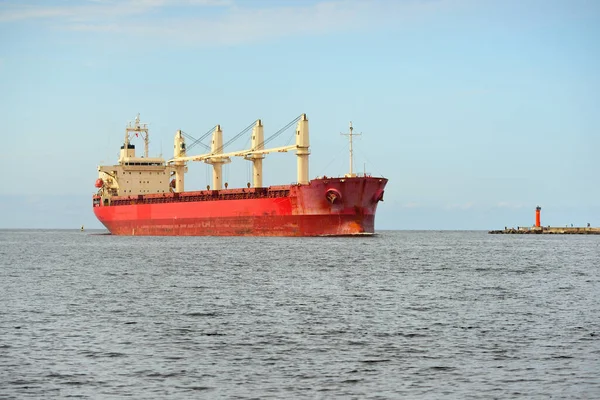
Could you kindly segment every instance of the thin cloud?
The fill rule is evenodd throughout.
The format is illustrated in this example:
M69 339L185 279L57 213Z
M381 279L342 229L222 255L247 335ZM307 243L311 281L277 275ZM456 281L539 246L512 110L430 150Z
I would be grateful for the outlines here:
M260 7L253 6L253 2L226 0L131 0L126 1L106 0L95 0L68 7L43 7L13 3L0 7L0 23L31 20L42 20L55 29L112 34L120 36L168 40L179 43L212 44L237 44L287 36L312 35L368 29L379 26L398 26L409 23L419 16L442 12L461 3L461 1L437 0L409 0L397 1L375 0L369 2L360 0L326 0L315 3L296 6L283 5ZM177 10L185 10L184 16L175 17L161 14L166 10Z
M10 3L0 6L0 22L39 19L55 20L60 18L66 22L89 21L101 21L106 18L117 18L148 14L163 8L181 6L218 6L223 7L232 5L231 0L125 0L121 1L107 0L92 0L82 4L73 6L37 6L29 4L15 3Z
M473 202L465 202L467 203L457 204L450 204L445 207L446 209L451 210L467 210L472 209L475 207L475 203Z
M497 203L493 206L496 208L513 209L519 209L524 207L524 205L519 203L515 203L503 201Z

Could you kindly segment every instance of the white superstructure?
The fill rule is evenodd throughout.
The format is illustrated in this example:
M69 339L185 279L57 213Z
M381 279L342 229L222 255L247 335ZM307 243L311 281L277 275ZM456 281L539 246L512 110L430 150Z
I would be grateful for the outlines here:
M170 193L169 187L171 174L175 172L177 166L168 166L163 158L148 158L148 148L149 140L147 124L140 123L139 113L134 122L128 124L125 130L124 143L121 147L118 164L110 166L98 166L99 178L96 185L105 199L114 196L131 196L143 194L162 193ZM141 136L144 141L144 156L138 158L135 153L135 146L130 142L133 136L137 137Z
M184 176L187 171L187 161L199 161L211 164L213 168L212 190L221 190L224 185L222 181L222 165L231 162L231 157L242 157L253 163L253 187L263 187L263 160L266 154L296 150L297 160L297 184L309 184L308 173L309 139L308 120L305 113L289 124L297 122L295 144L276 148L265 148L262 120L257 120L252 133L252 148L223 154L223 133L219 124L213 131L210 153L193 156L187 156L184 134L180 129L176 132L174 140L174 157L167 161L160 157L154 158L148 157L149 134L147 124L140 123L139 113L134 122L126 125L124 143L121 147L118 164L110 166L98 166L99 176L95 184L104 204L114 196L132 196L175 192L180 193L184 191ZM131 139L135 136L144 139L144 156L137 157Z

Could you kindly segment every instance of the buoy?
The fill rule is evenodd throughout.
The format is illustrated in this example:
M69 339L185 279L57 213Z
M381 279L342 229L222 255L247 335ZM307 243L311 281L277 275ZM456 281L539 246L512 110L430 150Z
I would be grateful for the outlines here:
M103 187L104 183L102 179L98 178L95 182L95 186L96 188L100 188Z
M81 231L84 231L84 227L83 224L81 227Z

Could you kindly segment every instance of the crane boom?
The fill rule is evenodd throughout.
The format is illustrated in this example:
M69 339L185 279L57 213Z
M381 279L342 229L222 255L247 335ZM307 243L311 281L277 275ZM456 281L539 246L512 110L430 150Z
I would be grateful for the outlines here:
M229 157L243 157L254 154L267 154L277 152L287 152L295 149L298 147L295 145L291 145L289 146L285 146L267 149L263 149L259 150L249 149L238 151L226 153L210 153L199 155L193 156L179 157L175 157L167 161L167 163L172 163L178 161L204 161L209 159L218 157L222 158Z
M176 136L174 157L166 162L180 167L181 173L175 184L176 192L180 188L183 189L183 177L186 161L198 161L213 165L213 190L220 190L222 186L222 165L231 162L230 157L241 157L253 162L253 181L255 187L262 187L262 163L265 154L295 150L297 158L297 184L308 184L308 156L310 155L309 144L308 119L304 113L266 140L263 140L263 125L260 119L225 144L223 144L221 126L217 125L213 133L212 144L209 153L192 156L187 156L184 151L178 151L179 148L186 149L183 141L184 133L179 130ZM294 123L298 124L295 132L296 144L264 149L265 144L279 135ZM252 147L248 149L223 153L224 147L250 129L252 127ZM181 181L179 187L176 184Z

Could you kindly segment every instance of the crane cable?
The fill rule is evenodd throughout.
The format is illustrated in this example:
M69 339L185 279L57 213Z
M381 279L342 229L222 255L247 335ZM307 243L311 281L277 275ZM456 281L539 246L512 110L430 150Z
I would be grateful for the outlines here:
M208 131L200 137L201 138L196 139L190 135L182 131L182 133L185 137L191 139L189 140L193 140L192 144L188 146L186 146L186 150L188 150L195 146L195 145L200 144L206 148L209 149L211 148L202 142L205 138L209 136L217 127L217 125L216 125Z
M265 139L262 143L258 145L258 148L264 148L265 145L270 142L276 138L288 129L294 124L298 122L301 119L302 115L301 115L296 118L290 122L284 127L282 128L274 134L269 137L269 138Z
M236 135L231 139L224 144L215 151L215 154L219 154L222 153L223 149L227 146L232 143L252 128L253 128L258 120L259 119L257 119L242 131Z
M256 148L264 148L265 145L275 139L288 129L294 124L298 122L302 117L302 115L300 115L286 125L261 143ZM258 119L257 119L239 133L216 150L214 154L219 154L223 152L224 148L232 143L254 127ZM199 143L203 145L204 147L209 148L208 146L200 142L215 130L217 126L215 126L198 139L195 139L190 135L182 131L182 134L189 139L194 141L191 145L187 146L187 150Z
M182 135L187 139L193 141L193 143L189 146L186 147L186 150L188 150L195 146L197 144L201 144L204 148L209 149L210 149L210 147L203 143L198 139L197 139L190 135L182 131L181 130Z

